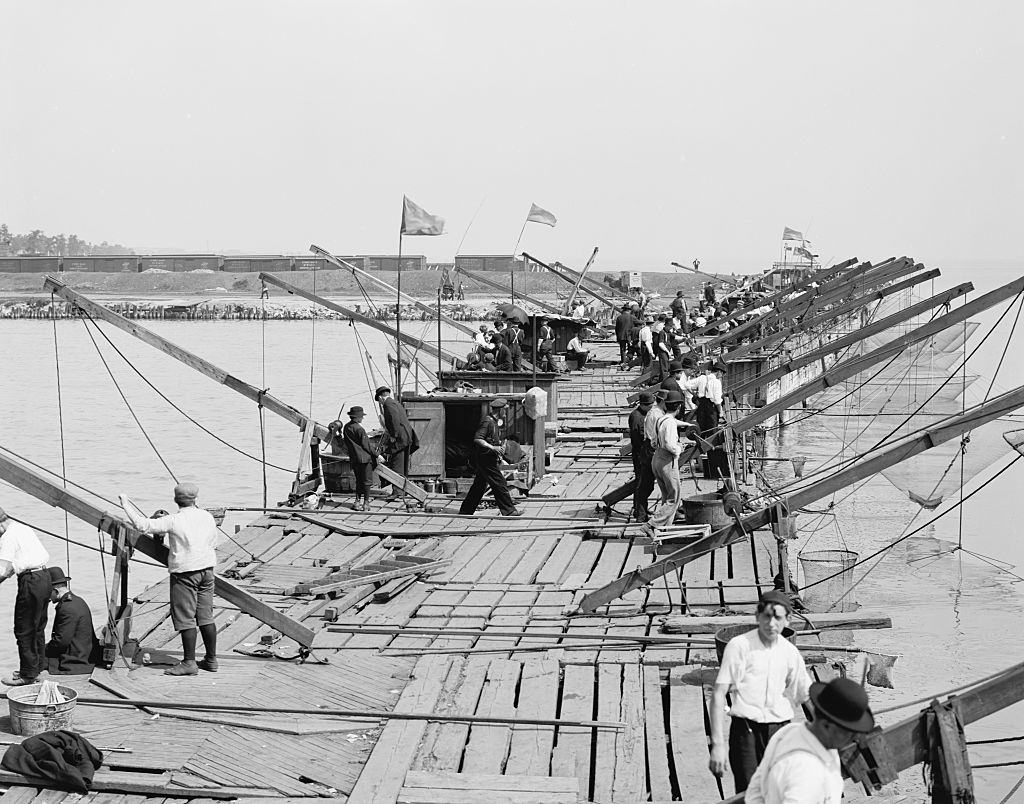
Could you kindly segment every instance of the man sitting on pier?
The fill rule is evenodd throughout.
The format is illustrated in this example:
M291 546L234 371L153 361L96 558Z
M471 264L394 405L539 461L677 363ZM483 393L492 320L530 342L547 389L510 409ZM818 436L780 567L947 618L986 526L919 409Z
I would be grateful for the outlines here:
M140 532L150 534L166 534L169 556L171 620L175 630L181 634L184 659L164 672L173 676L197 675L199 669L217 673L216 642L217 630L213 615L214 569L216 562L215 544L217 537L217 526L210 512L195 506L199 490L195 483L180 483L174 487L174 501L179 507L179 512L153 519L143 517L124 493L118 495L126 516ZM196 662L197 627L205 646L205 658Z
M83 675L90 674L99 655L99 644L96 637L90 610L84 600L71 592L69 588L70 579L59 566L48 568L52 586L51 600L56 606L51 637L45 648L50 675Z
M513 361L512 352L506 342L504 335L496 331L491 334L491 338L494 349L494 370L500 372L509 372L513 371Z
M589 355L589 351L585 345L586 332L586 328L581 328L576 336L570 340L567 346L566 361L574 361L580 371L584 371Z
M783 592L773 591L762 595L756 609L756 628L732 638L725 648L713 692L710 715L712 744L709 767L716 776L722 776L731 767L737 793L746 790L771 738L793 719L795 705L799 705L808 698L811 683L803 660L797 648L781 635L788 625L792 607L790 599ZM728 715L732 717L727 744L725 740L726 695L731 699Z

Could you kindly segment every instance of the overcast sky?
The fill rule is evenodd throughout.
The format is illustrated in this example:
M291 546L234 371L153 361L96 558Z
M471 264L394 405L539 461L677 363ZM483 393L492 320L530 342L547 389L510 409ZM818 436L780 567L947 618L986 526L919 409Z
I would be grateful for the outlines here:
M1024 182L1023 13L1019 3L625 2L246 2L211 3L3 2L0 215L16 232L35 228L134 246L302 254L312 241L340 253L395 253L402 194L449 221L447 236L406 239L405 251L449 260L466 237L461 253L509 253L532 201L556 214L558 227L528 226L521 247L540 257L582 264L595 244L601 248L596 269L628 263L649 269L699 257L708 269L757 268L777 258L783 226L804 230L823 259L911 254L924 261L1020 258Z

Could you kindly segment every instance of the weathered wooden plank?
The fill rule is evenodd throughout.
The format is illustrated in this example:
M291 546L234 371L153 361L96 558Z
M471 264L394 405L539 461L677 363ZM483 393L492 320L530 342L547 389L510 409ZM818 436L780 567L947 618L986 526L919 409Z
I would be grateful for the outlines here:
M557 660L535 656L523 661L518 713L524 717L543 718L555 718L559 683L559 664ZM541 776L549 773L554 740L554 727L521 725L513 728L508 761L505 768L505 774L520 776ZM573 778L574 787L578 787L578 780ZM529 789L525 785L520 789Z
M472 725L466 746L462 768L465 773L479 774L499 773L504 769L512 728L506 725ZM515 714L515 701L516 689L521 671L521 663L504 659L492 659L487 672L487 679L480 696L476 714L481 716L514 718Z
M640 665L623 665L623 678L620 711L620 720L625 723L625 728L619 736L617 743L615 774L612 796L613 801L642 801L646 799L645 769L644 704Z
M412 767L417 770L432 771L458 771L469 730L469 723L432 723L428 727ZM476 712L480 694L486 679L489 661L486 657L470 656L464 663L459 659L453 663L440 698L438 711L450 714L472 714Z
M596 747L594 767L594 787L592 799L599 804L606 804L612 801L616 761L616 747L618 732L610 730L598 730L596 737ZM621 684L622 668L620 664L604 663L597 666L598 719L610 718L610 722L618 720L621 706Z
M654 666L642 667L643 681L648 784L652 800L657 801L670 801L672 797L672 788L669 771L668 750L659 669Z
M559 727L552 757L551 773L555 776L574 776L579 779L581 795L589 798L591 785L591 755L592 729L580 727ZM595 673L593 665L573 665L565 667L561 697L561 718L566 719L591 719L594 713L594 691Z
M385 726L359 776L350 796L356 802L394 802L401 790L406 772L411 764L426 727L425 721L406 721L390 720ZM413 680L408 684L395 708L396 712L415 712L432 711L441 692L449 660L443 656L425 656L415 666Z

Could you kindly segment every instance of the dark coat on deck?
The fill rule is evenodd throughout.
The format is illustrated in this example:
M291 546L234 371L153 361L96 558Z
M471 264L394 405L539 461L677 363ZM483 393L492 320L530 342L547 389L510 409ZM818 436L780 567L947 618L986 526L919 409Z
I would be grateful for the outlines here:
M99 650L90 610L84 600L69 591L57 602L51 638L44 648L51 675L88 674L92 672Z

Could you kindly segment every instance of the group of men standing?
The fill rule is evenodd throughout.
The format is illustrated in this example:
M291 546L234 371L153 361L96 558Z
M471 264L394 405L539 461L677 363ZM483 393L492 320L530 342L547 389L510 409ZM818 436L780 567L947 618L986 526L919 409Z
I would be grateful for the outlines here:
M636 407L629 416L628 425L636 483L633 501L633 512L637 521L648 522L655 527L668 527L674 522L681 496L679 461L683 446L679 432L684 429L698 444L714 443L726 424L722 379L727 369L722 361L709 362L700 367L690 358L679 361L670 362L667 375L657 388L640 392ZM650 514L649 500L656 483L660 489L662 500L653 518Z

